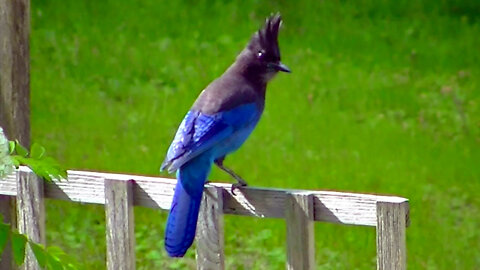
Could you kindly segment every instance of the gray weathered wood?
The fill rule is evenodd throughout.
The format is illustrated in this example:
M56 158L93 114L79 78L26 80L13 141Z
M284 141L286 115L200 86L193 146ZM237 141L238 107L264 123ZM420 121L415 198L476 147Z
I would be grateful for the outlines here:
M166 210L170 208L176 180L167 178L80 171L68 171L68 181L47 183L45 187L45 197L87 203L104 204L104 180L109 179L123 181L133 179L136 183L133 188L134 198L134 205ZM391 202L395 203L407 201L401 197L326 191L309 191L313 199L315 221L321 221L333 223L354 225L377 226L376 202ZM285 218L285 202L286 194L290 192L297 192L294 190L247 187L237 190L234 195L230 192L231 184L221 183L211 183L211 185L222 189L223 197L223 208L224 214L229 214L267 218ZM0 194L15 196L17 190L10 176L0 182ZM407 213L404 218L407 219Z
M123 181L105 179L105 200L106 222L107 246L107 269L112 270L135 270L135 244L134 225L133 202L133 194L132 190L133 180Z
M204 192L198 222L196 236L196 245L197 243L196 253L197 269L206 270L220 270L225 268L224 240L223 217L223 200L222 189L212 186L207 186Z
M344 224L371 226L377 226L377 234L379 269L404 269L405 261L405 229L409 224L409 215L408 200L400 197L326 191L308 191L309 197L313 202L313 220ZM45 183L45 197L49 198L88 203L106 204L105 195L112 192L105 189L105 182L115 181L123 185L131 179L135 181L131 192L134 196L130 200L130 204L168 210L172 199L176 180L166 178L80 171L68 171L68 181ZM230 190L231 184L217 183L207 185L207 190L213 189L217 190L216 195L222 198L223 210L220 203L210 205L220 208L212 208L205 212L209 215L218 215L209 219L219 223L222 208L224 214L230 214L252 216L264 218L271 217L293 219L288 217L285 209L288 205L290 193L296 194L307 191L295 190L246 187L236 191L236 196ZM15 174L12 174L0 182L0 194L11 196L16 196L18 191ZM219 246L223 241L221 237L213 241ZM131 218L128 224L134 224ZM127 225L128 229L134 226Z
M311 270L315 268L314 222L314 211L313 198L309 193L301 192L287 193L285 208L285 216L287 228L287 269L292 270Z
M406 227L408 224L408 220L409 206L407 201L403 202L377 202L377 216L378 214L376 231L377 253L377 269L382 270L406 270Z
M18 139L24 146L28 147L30 142L30 109L29 105L30 101L29 46L30 16L30 0L0 0L0 125L4 128L6 135L9 139Z
M0 126L4 129L6 134L9 139L18 139L21 144L28 147L30 143L30 122L29 118L30 110L29 105L30 101L29 78L29 42L30 20L30 0L0 0ZM16 220L15 211L16 203L14 198L0 196L0 212L4 217L4 221L8 222L16 229ZM8 243L0 259L0 265L1 269L14 269L10 244Z
M17 199L17 219L19 232L27 235L29 239L37 243L45 244L45 216L43 179L38 178L30 169L23 167L17 172L17 188L18 192ZM27 248L27 253L25 258L25 262L21 267L21 269L30 270L39 270L41 269L33 253L30 248Z

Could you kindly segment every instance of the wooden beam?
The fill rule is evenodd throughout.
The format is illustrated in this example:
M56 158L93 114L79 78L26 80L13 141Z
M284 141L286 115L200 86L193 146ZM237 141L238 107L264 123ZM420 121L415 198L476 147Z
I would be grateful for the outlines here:
M406 228L408 221L409 206L407 201L403 202L377 202L377 228L376 232L377 252L377 270L406 270Z
M223 200L222 189L217 187L208 185L205 189L201 206L197 228L196 237L196 253L197 269L202 270L221 270L225 269L224 239L223 218Z
M30 101L29 43L30 23L30 0L0 0L0 125L5 131L7 138L12 139L18 139L22 145L28 147L30 144ZM16 226L15 207L16 203L14 198L0 196L0 212L4 217L3 221L11 224L14 229ZM0 258L2 269L11 269L15 268L13 263L10 243L9 242Z
M45 215L43 179L38 178L29 168L22 167L17 173L17 185L18 189L17 204L18 229L20 233L27 235L30 240L45 245ZM30 270L39 270L41 269L31 249L27 247L27 251L24 264L21 267L21 269Z
M11 139L18 139L22 145L29 148L30 140L30 73L29 68L30 64L29 45L30 21L30 0L0 0L0 107L0 125L4 128L7 138Z
M121 181L135 180L133 187L134 205L160 209L169 210L172 198L176 180L167 178L82 171L68 171L68 181L54 182L45 184L45 197L50 198L86 203L104 204L104 179L109 179ZM327 191L308 191L313 198L314 212L314 220L340 224L370 226L377 227L377 202L384 202L399 203L409 201L402 197ZM252 187L245 187L235 191L235 195L230 192L231 184L221 183L211 183L210 185L222 189L223 199L223 214L229 214L267 218L285 218L285 208L286 194L300 190L260 188ZM15 196L17 194L14 176L9 176L0 182L0 194ZM408 220L408 214L405 214L404 219Z
M106 223L107 245L107 269L112 270L135 270L135 245L134 224L132 180L124 181L120 181L109 179L105 179L105 203Z
M285 216L287 227L287 270L310 270L315 269L315 258L314 213L313 197L308 193L302 192L287 193L285 212Z
M405 227L409 226L409 213L408 200L402 197L327 191L310 191L245 187L238 190L233 194L230 189L231 184L213 183L206 186L205 196L200 219L205 223L199 225L199 234L203 234L198 242L209 248L213 247L220 251L223 244L223 229L221 221L221 214L230 214L252 216L263 218L286 218L290 224L297 222L304 232L299 233L305 239L313 238L310 225L312 220L343 224L370 226L377 226L377 235L378 269L406 269ZM133 213L129 213L132 205L168 210L172 199L176 180L166 178L119 174L79 171L68 171L68 181L45 183L45 197L55 199L88 203L107 204L107 209L115 209L112 194L112 187L108 183L112 182L126 188L128 195L122 195L123 201L116 203L124 208L120 211L126 216L108 222L108 228L118 228L126 226L120 230L131 235L123 238L133 239ZM15 173L0 181L0 195L17 196L18 188ZM224 267L224 254L219 251L216 258L208 254L200 253L196 258L211 262L217 262L217 269ZM307 214L302 218L294 217L295 207ZM307 243L307 250L311 250L311 244ZM292 224L287 227L298 229ZM111 236L118 234L110 231ZM212 237L213 230L217 238ZM123 220L129 220L125 225ZM126 243L123 247L130 247ZM129 256L131 262L135 260Z

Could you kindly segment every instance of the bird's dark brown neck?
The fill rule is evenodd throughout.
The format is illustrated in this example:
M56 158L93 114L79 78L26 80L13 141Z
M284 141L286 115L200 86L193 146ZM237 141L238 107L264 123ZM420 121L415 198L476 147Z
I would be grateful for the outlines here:
M241 76L253 86L261 92L265 92L266 87L268 80L264 73L256 66L249 64L249 60L244 60L239 58L226 72L230 73L238 75L236 76Z

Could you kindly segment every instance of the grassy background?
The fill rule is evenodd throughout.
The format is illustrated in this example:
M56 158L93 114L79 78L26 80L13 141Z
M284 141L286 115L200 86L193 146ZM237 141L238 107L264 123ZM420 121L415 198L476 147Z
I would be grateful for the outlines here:
M351 191L400 195L411 199L411 225L407 233L408 263L410 269L480 269L480 79L480 3L474 0L372 1L243 1L239 3L227 1L74 1L32 0L31 58L32 62L32 124L33 140L43 145L68 168L158 175L158 169L178 124L201 90L228 67L267 15L279 10L284 16L284 27L279 37L284 61L293 70L293 74L280 74L269 86L265 113L257 128L245 145L225 161L254 186ZM104 211L102 207L50 201L47 208L48 243L60 246L77 259L84 269L104 269L105 259ZM228 216L226 220L227 269L285 269L285 227L282 221ZM316 224L317 269L375 269L375 229ZM191 250L183 260L168 259L163 249L163 233L167 213L136 208L137 269L194 269L194 254ZM227 175L214 168L211 178L231 181Z

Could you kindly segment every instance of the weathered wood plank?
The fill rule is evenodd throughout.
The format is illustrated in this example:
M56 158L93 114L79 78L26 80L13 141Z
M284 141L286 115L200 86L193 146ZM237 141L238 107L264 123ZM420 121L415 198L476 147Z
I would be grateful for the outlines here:
M105 181L105 200L106 222L107 246L107 269L112 270L135 270L135 245L134 224L132 180L122 181L107 179Z
M392 196L381 196L365 194L325 191L308 191L312 194L314 202L314 220L335 223L355 225L376 226L376 201L403 201L406 199ZM229 190L229 185L223 186L226 188L226 199L224 199L224 213L231 214L262 217L284 218L284 209L285 197L287 192L295 192L295 190L261 188L245 187L240 192L236 192L237 196L233 195Z
M170 207L176 180L166 178L79 171L68 171L68 181L55 182L46 184L45 191L45 197L87 203L104 204L104 179L123 181L131 179L136 180L133 186L134 200L134 205L166 210ZM314 220L342 224L372 226L377 226L376 202L391 202L396 203L408 201L405 198L364 194L327 191L307 191L313 196L314 212ZM230 188L232 184L220 183L211 183L211 185L222 189L223 197L223 210L225 214L229 214L270 218L285 218L284 210L287 192L295 192L300 190L277 189L246 187L239 190L232 194ZM12 178L8 177L5 181L0 181L0 194L15 195L16 189L10 182Z
M30 143L30 91L29 86L30 82L29 73L29 43L30 21L30 0L0 0L0 126L4 129L6 134L9 139L18 139L22 145L28 147ZM15 213L16 203L15 198L0 196L0 212L4 217L4 221L11 224L12 228L16 228L16 218ZM8 243L0 259L0 264L2 269L14 269L10 243Z
M29 46L30 18L30 0L0 0L0 125L4 128L7 138L12 139L18 139L22 145L29 148L30 138L30 74L29 69L30 65Z
M390 202L377 202L377 210L378 220L376 229L377 255L377 269L382 270L406 270L406 227L408 223L409 206L407 201L398 203Z
M216 196L222 196L223 213L230 214L263 217L285 218L292 220L284 210L289 207L290 193L297 193L308 194L309 200L308 204L313 204L313 220L344 224L372 226L378 226L377 234L379 269L406 269L401 268L405 261L405 227L409 225L409 215L408 200L400 197L326 191L310 191L245 187L237 191L235 195L231 193L230 184L218 183L212 183L207 186L206 190L213 189L217 190ZM124 183L134 180L131 189L132 196L130 204L165 210L169 209L173 195L176 180L166 178L79 171L68 171L68 181L47 183L45 187L45 197L87 203L105 204L105 180ZM12 174L0 182L0 194L15 196L18 190L15 175ZM219 223L220 212L217 212L221 204L212 204L207 215L217 215L217 219L209 218ZM223 240L219 237L215 242L219 247ZM395 260L394 266L385 264ZM224 260L219 258L219 262Z
M293 193L288 193L286 197L285 217L287 226L287 269L292 270L311 270L315 268L314 222L314 211L313 198L311 194L303 192L297 192Z
M36 176L32 171L24 167L22 167L17 173L17 187L18 192L17 201L17 213L18 229L20 233L27 235L30 240L38 243L45 244L45 217L44 194L44 181ZM25 262L21 267L21 269L30 270L39 270L41 269L31 249L27 247L27 253L25 258Z
M197 228L196 237L196 253L197 269L202 270L221 270L225 268L224 240L223 217L223 200L222 189L212 186L207 186L204 191Z
M11 174L6 176L6 178L5 178L0 181L0 192L1 196L6 196L10 197L18 195L17 194L16 171L15 171ZM16 214L16 205L15 203L14 211Z

